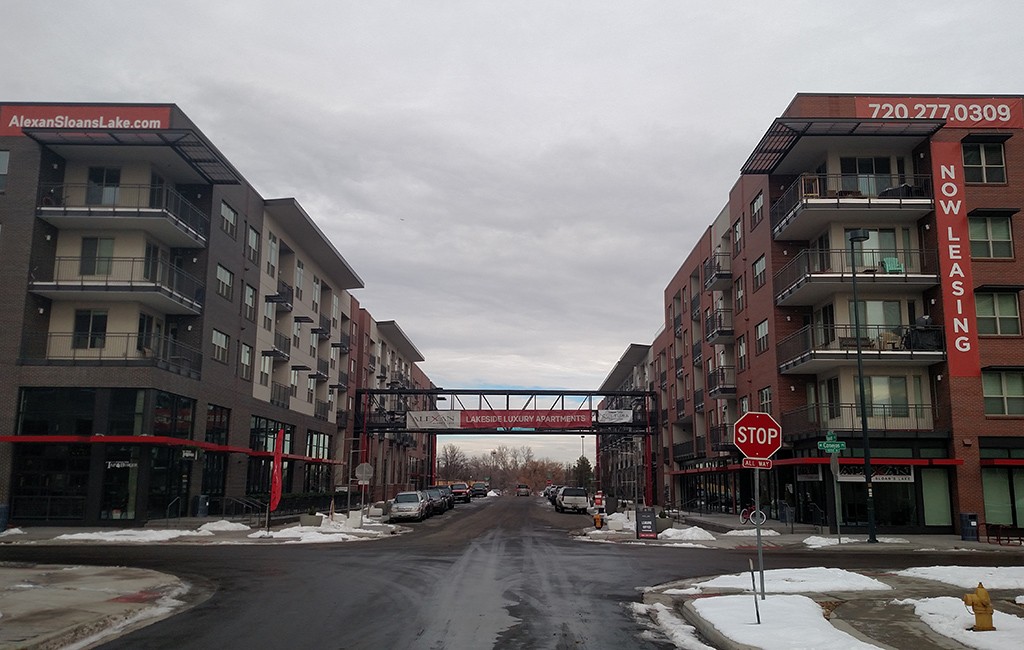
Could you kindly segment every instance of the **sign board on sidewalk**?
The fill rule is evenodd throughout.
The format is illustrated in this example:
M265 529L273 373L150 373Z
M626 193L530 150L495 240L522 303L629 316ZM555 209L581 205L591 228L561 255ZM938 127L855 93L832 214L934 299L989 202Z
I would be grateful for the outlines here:
M658 534L657 530L655 512L653 508L641 508L636 511L637 520L636 523L636 535L638 539L657 539Z

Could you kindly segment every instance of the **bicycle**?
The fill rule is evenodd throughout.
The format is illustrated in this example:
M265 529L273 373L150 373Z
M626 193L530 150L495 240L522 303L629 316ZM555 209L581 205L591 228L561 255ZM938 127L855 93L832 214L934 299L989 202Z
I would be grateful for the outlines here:
M739 517L741 524L745 524L752 523L758 526L763 525L767 519L766 515L763 511L755 509L755 506L752 504L741 510Z

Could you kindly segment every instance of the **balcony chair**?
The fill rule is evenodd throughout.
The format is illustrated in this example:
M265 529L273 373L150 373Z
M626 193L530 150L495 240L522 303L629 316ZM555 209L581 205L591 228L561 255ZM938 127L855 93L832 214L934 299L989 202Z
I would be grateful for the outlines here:
M886 257L881 260L880 265L884 273L891 274L899 273L901 274L905 272L903 264L895 257Z

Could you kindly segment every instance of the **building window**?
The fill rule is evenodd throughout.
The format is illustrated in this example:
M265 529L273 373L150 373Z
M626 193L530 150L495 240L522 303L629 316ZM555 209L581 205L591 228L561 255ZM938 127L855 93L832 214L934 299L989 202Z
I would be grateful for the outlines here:
M237 212L226 203L222 201L220 210L221 218L221 229L226 233L233 238L235 238L237 230Z
M319 313L319 307L321 288L321 281L314 273L312 287L313 292L312 299L312 309L313 313Z
M251 381L253 374L253 348L242 342L239 357L240 369L240 375L243 380Z
M316 332L310 331L310 335L309 352L310 356L315 359L317 356L317 352L318 336Z
M1006 176L1002 143L988 143L984 144L972 143L964 143L962 147L965 181L969 183L1006 183Z
M768 319L762 321L755 326L755 348L757 355L764 352L769 348L768 333Z
M733 254L735 254L741 251L743 247L742 238L742 219L739 219L732 225Z
M746 413L750 411L750 399L748 396L744 396L739 399L738 404L738 414L741 415Z
M764 255L761 255L753 264L753 285L755 290L766 284L766 260Z
M268 356L262 356L261 358L259 384L263 386L268 386L272 369L273 360Z
M229 337L224 333L214 329L212 333L213 355L214 360L224 363L228 363L228 349L230 341Z
M276 277L276 268L278 260L278 238L272 233L268 232L268 240L267 253L266 270L268 275L272 277Z
M301 343L300 337L301 333L301 323L297 321L293 323L293 336L292 345L296 350L300 347Z
M114 238L107 238L83 237L81 241L80 275L112 275Z
M331 309L332 325L333 328L337 328L338 326L340 314L340 301L339 296L334 292L331 297L332 303Z
M302 260L297 260L296 262L294 292L296 300L302 300L303 296L304 276L304 264Z
M750 204L751 224L752 230L763 218L763 209L764 203L763 192L759 192L758 194Z
M1011 222L1009 216L974 216L968 218L971 253L972 258L1013 258L1014 254L1013 248Z
M1024 415L1024 371L1008 371L996 372L988 371L982 373L984 401L984 411L986 415Z
M759 410L762 412L771 414L772 410L772 391L770 386L759 389L758 392Z
M313 403L315 394L316 386L316 379L311 377L307 379L307 403Z
M321 433L310 430L307 434L307 443L306 456L311 458L326 459L330 458L331 438L330 434Z
M329 354L329 365L331 369L335 369L337 365L338 357L339 355L337 347L331 346Z
M9 158L10 152L5 150L0 150L0 193L5 192L9 167Z
M1021 334L1018 298L1017 293L1003 292L997 293L977 293L975 297L978 329L978 334L989 335L1017 336Z
M233 299L233 273L224 267L218 264L216 269L217 289L217 293L229 301Z
M249 226L248 229L247 252L247 256L250 261L255 264L259 263L260 244L261 240L260 233L251 226Z
M297 394L298 381L299 375L299 371L293 368L290 372L290 395L294 398Z
M275 304L270 302L264 302L263 319L263 328L268 331L273 331L273 325L276 312Z
M255 317L257 297L257 292L256 288L246 283L245 288L243 309L245 318L251 322L255 322Z
M744 275L740 275L734 283L734 311L738 313L744 309L745 305Z
M228 440L230 409L212 404L208 404L207 409L207 416L205 438L205 442L221 445L226 445Z
M112 206L117 204L120 181L120 168L90 167L88 171L86 194L86 205L101 205Z
M107 310L75 310L74 331L72 341L72 347L76 349L99 349L105 347L105 339L107 324Z
M742 335L736 338L736 347L737 365L739 370L743 370L746 369L748 361L745 335Z

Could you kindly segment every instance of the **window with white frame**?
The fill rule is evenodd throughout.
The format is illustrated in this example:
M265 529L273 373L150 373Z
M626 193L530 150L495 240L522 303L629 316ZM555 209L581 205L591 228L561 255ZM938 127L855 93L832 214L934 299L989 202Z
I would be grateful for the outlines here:
M224 363L228 363L228 356L230 341L228 335L218 330L214 329L212 333L213 356L214 360Z
M752 230L763 218L764 212L764 201L763 192L759 192L758 194L750 204L751 226Z
M742 223L742 219L738 219L732 226L732 246L734 254L740 252L743 247L742 238L743 234Z
M864 377L864 386L865 394L864 407L869 417L896 417L905 418L910 415L910 408L907 378L903 376L881 376L874 375ZM856 402L860 404L860 392L859 381L855 385L855 394Z
M290 395L293 397L297 395L297 391L299 378L299 371L296 369L292 369L290 372Z
M744 396L739 399L738 404L738 414L741 415L746 413L750 411L750 399L748 396Z
M321 279L315 274L313 275L312 290L312 309L313 313L319 313L319 306L321 290Z
M262 355L260 365L260 372L259 383L263 386L269 386L273 362L271 357Z
M982 371L984 410L985 415L1024 415L1024 371L1016 370L1012 371Z
M766 284L766 260L765 255L761 255L752 265L753 279L753 285L755 290Z
M745 290L744 286L745 284L744 277L742 274L734 281L734 312L739 312L743 310L745 306Z
M303 296L304 278L305 269L303 260L297 260L296 263L294 283L294 291L296 300L302 300Z
M276 314L276 308L274 303L264 302L263 315L263 328L268 331L273 331L273 326Z
M765 352L769 346L768 335L769 331L768 320L766 319L755 325L755 351L759 354Z
M964 171L964 178L967 183L1006 183L1006 174L1002 143L963 143L962 148Z
M315 395L316 385L316 379L311 377L307 379L307 387L306 402L313 403Z
M340 315L340 299L337 293L332 293L331 317L332 323L332 327L338 327Z
M1013 258L1014 254L1011 223L1010 217L999 215L987 216L977 215L968 217L971 258L977 259L990 258L1006 259Z
M114 247L114 238L82 237L81 242L80 275L112 275L114 263L113 255Z
M268 239L266 261L266 271L269 276L276 277L276 271L278 262L279 248L279 242L277 237L272 232L268 232Z
M309 349L309 353L311 357L316 358L317 354L318 334L310 330Z
M252 263L257 264L259 263L259 258L261 238L260 233L251 226L248 227L247 248L247 257Z
M991 293L976 293L975 298L978 329L978 334L989 335L1016 336L1021 334L1018 295L1012 292L995 292Z
M770 386L758 389L758 399L760 412L772 414L772 390Z
M246 283L245 287L243 311L245 319L255 323L256 312L257 292L256 288Z
M217 294L223 297L229 301L233 299L233 284L234 274L218 263L216 271L217 288L216 288Z
M746 369L748 361L747 353L746 338L744 334L736 338L736 353L738 370L742 370Z
M238 215L236 211L229 205L226 202L222 201L220 210L221 220L221 229L226 233L233 238L236 236L237 228L237 219Z
M0 194L6 191L7 178L9 167L9 162L10 152L5 150L0 150Z
M240 376L243 380L247 380L251 381L253 374L253 348L243 342L240 347L239 361L240 367Z
M293 324L293 331L292 344L294 348L298 349L301 345L301 323L296 320Z

